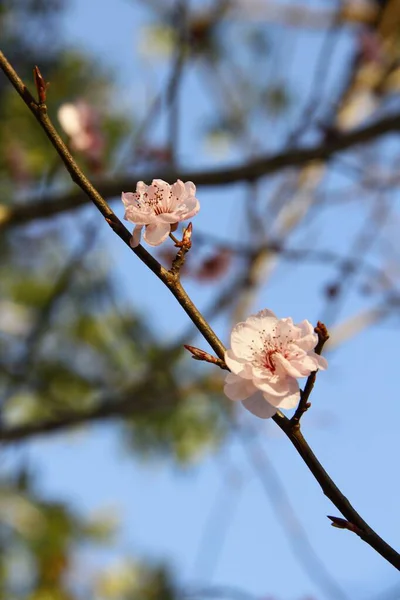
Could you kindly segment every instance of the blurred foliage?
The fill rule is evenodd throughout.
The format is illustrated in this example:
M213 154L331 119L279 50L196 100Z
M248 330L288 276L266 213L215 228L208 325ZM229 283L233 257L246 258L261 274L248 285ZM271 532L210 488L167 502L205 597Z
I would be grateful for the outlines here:
M74 554L81 543L94 544L110 542L113 531L113 524L102 516L97 519L84 519L73 510L65 502L46 499L37 489L35 474L24 467L15 470L9 478L0 480L0 506L1 510L0 529L0 580L1 598L12 600L21 598L26 600L51 598L72 600L77 597L69 590L68 577L74 570L73 560Z

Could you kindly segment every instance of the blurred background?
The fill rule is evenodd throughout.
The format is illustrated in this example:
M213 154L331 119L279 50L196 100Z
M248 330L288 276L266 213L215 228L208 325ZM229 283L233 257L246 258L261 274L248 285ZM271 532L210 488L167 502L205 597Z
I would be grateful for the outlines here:
M400 1L266 0L1 0L0 5L1 49L32 90L32 67L37 64L48 82L48 111L81 166L122 219L121 191L134 191L137 180L194 180L201 205L182 282L226 345L232 325L265 306L281 317L324 321L332 334L326 352L330 369L318 377L311 408L302 420L304 434L329 473L368 523L395 548L400 546L398 454L400 293L399 155L400 103ZM272 421L261 421L223 397L223 372L192 360L182 347L185 342L209 350L170 293L121 242L71 180L34 119L2 73L0 83L0 599L9 600L201 600L211 598L233 600L394 600L400 597L398 572L353 534L330 527L326 514L338 515L296 453ZM168 268L176 251L170 240L152 252Z

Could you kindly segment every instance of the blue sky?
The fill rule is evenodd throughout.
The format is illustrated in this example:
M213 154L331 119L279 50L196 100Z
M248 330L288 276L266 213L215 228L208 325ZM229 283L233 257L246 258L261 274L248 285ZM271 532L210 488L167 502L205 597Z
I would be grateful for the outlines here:
M293 558L293 554L271 505L249 464L239 440L232 437L217 455L209 455L192 467L180 470L167 461L144 463L123 450L116 427L109 424L91 428L84 433L36 442L30 445L30 454L40 465L42 488L52 495L64 495L86 515L104 507L116 508L122 525L115 549L94 554L82 553L83 564L109 563L124 555L169 561L182 586L217 584L235 586L261 596L271 595L280 600L325 597ZM400 536L398 511L400 488L396 475L399 408L397 381L397 332L386 324L350 341L332 355L329 370L319 376L313 399L313 408L304 420L304 432L316 454L354 506L379 534L395 545ZM278 433L273 421L260 425L262 447L277 471L317 554L351 599L367 599L398 581L395 570L352 534L330 527L326 514L339 514L325 497L287 440ZM137 59L137 38L146 13L129 0L99 0L95 3L74 0L64 20L64 38L69 45L78 44L99 56L115 73L121 85L121 105L128 107L138 99L145 109L144 68ZM171 295L104 226L103 239L124 282L128 301L152 318L157 314L160 333L166 340L187 327L187 320ZM268 307L280 315L316 322L322 308L321 289L334 273L311 265L289 267L276 271L267 290L262 292L254 309ZM194 226L232 239L240 239L241 189L237 186L221 191L198 189L203 208ZM216 164L216 157L190 153L190 129L194 127L189 111L185 119L189 131L183 133L182 154L188 165ZM195 76L188 75L194 115L204 110L205 97ZM348 233L358 214L348 211L347 227L329 233L342 249L348 241ZM201 307L206 305L211 290L191 283L187 288ZM353 314L359 307L356 297L350 295L343 314ZM222 483L233 468L242 484L235 487ZM217 552L225 515L229 515L229 525L221 552ZM214 324L223 341L228 342L226 322L220 319ZM314 34L304 51L309 57L319 41ZM199 546L207 547L202 558L198 558ZM310 238L318 228L318 219L309 232ZM201 541L206 527L209 541ZM243 410L243 419L253 422ZM122 206L115 206L121 216Z

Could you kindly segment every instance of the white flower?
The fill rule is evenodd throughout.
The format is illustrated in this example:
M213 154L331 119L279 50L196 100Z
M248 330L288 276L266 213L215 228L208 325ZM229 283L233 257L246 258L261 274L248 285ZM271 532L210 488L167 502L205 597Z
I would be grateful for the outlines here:
M242 401L245 408L260 418L268 418L274 415L279 408L290 409L296 406L300 398L300 393L297 377L307 377L313 371L327 369L327 361L313 351L318 341L318 337L309 321L305 320L295 326L291 318L278 319L272 311L265 309L237 324L233 329L231 335L231 348L225 352L225 361L231 372L226 377L224 391L228 398L234 401Z
M171 226L190 218L197 214L200 208L199 202L195 196L196 188L192 182L184 183L180 180L171 185L160 179L155 179L149 187L141 181L137 183L136 193L122 193L122 201L125 207L125 219L136 225L131 240L131 246L135 247L140 243L141 229L145 226L144 240L150 245L155 246L159 245L167 238L171 231Z

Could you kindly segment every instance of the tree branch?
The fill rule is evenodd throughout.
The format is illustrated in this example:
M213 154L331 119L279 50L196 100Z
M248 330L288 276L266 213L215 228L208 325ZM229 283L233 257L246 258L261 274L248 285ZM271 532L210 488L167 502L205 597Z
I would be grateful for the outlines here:
M45 104L36 102L34 98L0 50L0 67L29 109L35 117L64 164L74 182L96 207L113 230L136 255L170 290L190 318L219 357L224 358L224 346L190 299L179 281L179 276L168 271L148 252L140 245L134 248L130 246L131 233L118 218L101 195L86 177L75 161L68 149L57 132L47 114L47 108Z
M294 427L290 421L278 411L273 419L290 440L320 485L324 493L333 503L348 521L355 526L355 530L360 537L396 568L400 571L400 555L376 533L365 522L335 484L316 457L302 435L299 427ZM68 170L73 180L95 205L119 237L129 246L131 234L116 216L97 190L88 180L78 166L49 119L45 105L36 102L4 55L0 51L0 66L25 103L34 115ZM217 354L219 358L224 359L225 348L212 329L195 306L182 286L178 278L165 269L142 247L138 247L132 250L170 290L200 332ZM336 143L336 151L383 133L382 121L367 128L342 137L340 146L336 140L328 153L325 148L325 158L334 153ZM396 116L390 126L390 130L400 129L400 117ZM297 157L297 165L319 157L314 156L300 163ZM292 150L292 157L300 152L306 153L311 151L300 151ZM249 172L247 178L254 179L256 174ZM386 128L391 119L386 119ZM343 139L347 139L347 143L343 146Z
M161 403L158 397L154 404L144 403L141 399L141 390L138 388L130 391L117 400L105 400L98 405L84 410L69 411L55 418L53 417L39 421L14 426L6 428L0 428L0 444L7 444L24 441L28 441L32 438L62 432L68 429L90 423L111 419L123 419L128 416L133 417L138 417L153 411L160 415L161 411L169 411L176 407L176 402L166 401L164 397Z
M300 167L312 161L318 160L325 161L340 152L361 144L372 141L382 136L400 131L400 113L395 113L366 126L347 133L340 134L319 144L306 148L291 149L275 154L268 154L238 166L202 171L179 171L170 168L162 170L157 176L167 181L174 181L179 178L185 181L196 181L197 186L218 186L245 181L254 181L266 175L291 167ZM63 212L75 209L87 203L89 199L84 188L57 195L52 201L47 197L25 205L10 207L0 204L0 230L36 219L44 219ZM137 180L149 181L153 179L155 173L147 171L138 171L133 175L113 176L112 180L105 178L94 179L94 185L101 196L109 198L121 195L121 190L135 189ZM18 90L25 101L26 92ZM27 103L35 115L35 109Z

